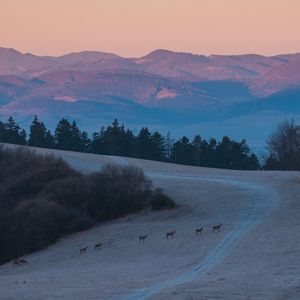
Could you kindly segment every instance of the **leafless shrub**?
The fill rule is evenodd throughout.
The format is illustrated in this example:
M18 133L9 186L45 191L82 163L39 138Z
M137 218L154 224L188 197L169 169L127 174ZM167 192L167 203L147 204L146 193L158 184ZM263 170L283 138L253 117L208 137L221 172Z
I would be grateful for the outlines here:
M98 220L107 220L115 218L127 213L137 212L147 206L148 206L150 198L152 186L152 181L146 177L143 171L133 166L124 166L107 164L103 167L102 171L90 175L87 181L89 184L89 188L88 213L90 214Z
M154 210L158 210L167 209L175 207L175 203L173 199L171 199L168 195L164 194L163 189L161 188L156 188L152 194L150 203L153 209Z
M9 223L4 225L5 230L3 234L1 246L6 245L2 248L1 262L5 261L5 258L9 260L12 252L14 256L20 256L35 251L40 250L53 243L61 236L90 228L93 223L92 219L76 210L66 207L56 203L47 201L43 199L36 198L20 202L9 215Z
M166 208L172 206L172 200L158 189L152 192L152 181L146 177L143 171L133 166L105 165L102 171L87 175L83 175L75 171L63 160L50 155L43 156L24 149L11 150L0 147L0 226L1 230L0 247L0 264L27 253L42 249L55 241L61 236L90 228L94 223L117 218L125 214L139 211L151 205L156 209Z

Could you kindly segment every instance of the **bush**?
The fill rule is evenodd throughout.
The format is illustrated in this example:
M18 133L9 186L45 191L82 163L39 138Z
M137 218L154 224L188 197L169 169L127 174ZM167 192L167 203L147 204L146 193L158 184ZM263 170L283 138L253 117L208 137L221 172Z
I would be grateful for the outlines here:
M64 235L76 232L90 228L94 223L90 217L80 213L79 211L73 210L53 202L50 202L43 199L32 199L20 202L9 215L9 223L4 228L4 234L2 239L3 245L6 245L4 253L1 253L1 260L5 258L10 261L11 257L6 257L12 253L14 258L35 251L40 250L57 241L58 238Z
M101 171L90 175L87 180L89 184L88 201L87 213L91 215L99 221L108 220L119 217L127 213L133 213L141 210L145 207L149 205L152 187L152 181L146 177L142 170L133 166L121 166L114 164L108 164L103 167Z
M86 205L88 197L88 190L86 182L86 177L78 174L79 175L68 176L61 179L57 179L53 180L44 186L44 188L42 192L42 196L49 201L52 201L69 207L76 208L81 210L85 210Z
M84 175L74 170L62 159L47 155L46 156L38 155L34 152L24 149L8 150L0 146L0 264L22 255L42 249L51 244L64 235L88 229L95 223L117 218L125 214L137 212L151 205L155 209L174 207L174 202L159 189L152 191L152 181L146 177L143 171L133 166L106 165L100 172Z
M156 188L153 193L150 203L152 207L153 210L159 210L173 208L175 207L175 202L167 195L163 193L163 189L159 188Z

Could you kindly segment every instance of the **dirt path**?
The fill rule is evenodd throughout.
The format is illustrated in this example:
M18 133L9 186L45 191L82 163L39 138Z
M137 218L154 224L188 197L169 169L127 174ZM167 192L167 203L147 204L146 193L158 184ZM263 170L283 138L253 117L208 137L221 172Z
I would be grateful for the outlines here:
M216 248L209 252L207 258L194 267L194 269L181 276L153 286L144 289L136 290L118 298L119 299L126 300L145 299L165 288L172 286L172 284L182 284L196 279L206 274L214 268L226 255L245 233L249 231L262 220L274 209L275 209L280 200L279 195L271 190L259 185L251 184L236 180L216 179L202 177L188 176L185 177L172 175L161 175L150 173L147 176L159 178L161 177L168 178L179 178L185 180L191 180L212 181L244 186L249 184L249 188L253 190L253 195L250 208L246 215L244 220L237 224L236 228L227 235Z

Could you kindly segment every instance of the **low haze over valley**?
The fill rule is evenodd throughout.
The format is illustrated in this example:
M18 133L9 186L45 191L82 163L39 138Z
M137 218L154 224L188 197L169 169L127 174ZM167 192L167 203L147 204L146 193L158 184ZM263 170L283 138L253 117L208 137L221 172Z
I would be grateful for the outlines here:
M23 54L13 49L0 48L0 120L5 121L9 116L13 116L17 123L27 131L35 114L52 130L61 118L75 119L82 129L90 133L97 131L104 125L110 124L116 118L127 127L137 131L143 126L148 126L150 131L158 130L165 135L169 130L174 137L185 136L192 138L196 133L206 138L212 137L221 138L224 134L238 140L245 138L254 151L262 148L263 140L274 126L284 118L293 116L297 123L300 111L299 101L300 93L300 53L280 55L269 57L254 54L230 56L220 55L205 56L161 50L156 50L142 57L126 58L110 53L88 51L77 53L72 53L57 57Z

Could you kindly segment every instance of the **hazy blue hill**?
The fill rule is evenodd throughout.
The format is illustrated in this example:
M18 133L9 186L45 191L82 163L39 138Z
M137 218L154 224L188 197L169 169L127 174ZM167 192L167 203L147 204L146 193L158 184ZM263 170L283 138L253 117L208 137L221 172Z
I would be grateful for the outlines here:
M258 108L263 109L276 109L285 113L298 114L300 114L300 86L291 86L286 88L263 99L262 98L258 105L257 103Z
M188 83L197 88L207 92L213 96L231 102L236 102L253 101L258 98L256 98L249 93L249 89L247 84L241 81L235 81L224 80L220 81L214 81L192 82Z
M249 89L251 94L258 97L263 98L280 91L292 85L300 85L300 60L296 60L286 64L282 64L274 68L265 74L249 82Z

